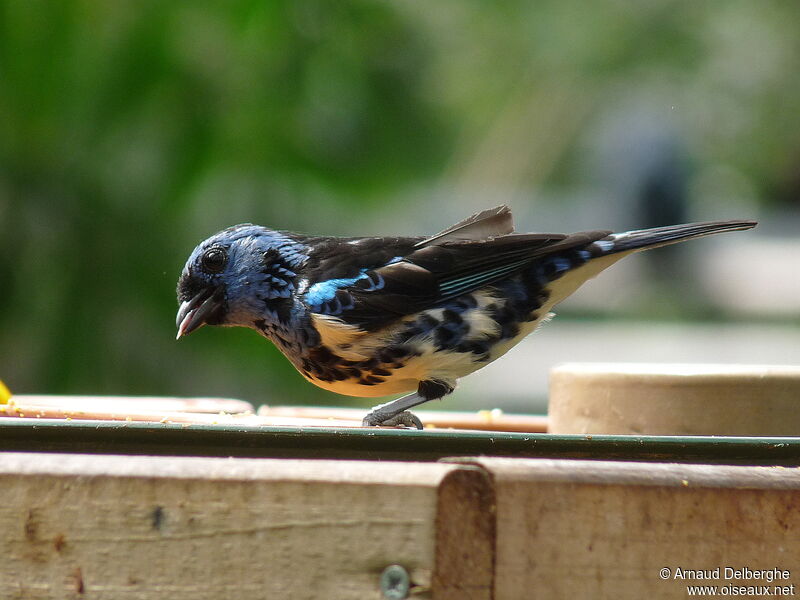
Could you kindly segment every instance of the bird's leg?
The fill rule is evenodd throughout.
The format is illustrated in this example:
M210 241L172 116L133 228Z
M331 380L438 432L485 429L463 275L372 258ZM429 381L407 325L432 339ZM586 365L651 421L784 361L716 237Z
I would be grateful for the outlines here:
M454 387L446 382L430 380L420 382L418 391L374 407L364 418L362 422L362 426L394 426L401 425L423 429L420 419L406 410L434 399L439 399L453 391Z
M422 423L417 417L406 410L429 400L421 396L416 392L404 396L396 399L373 407L370 413L365 416L362 422L362 426L381 426L379 425L391 426L404 425L408 427L412 426L417 429L422 429Z

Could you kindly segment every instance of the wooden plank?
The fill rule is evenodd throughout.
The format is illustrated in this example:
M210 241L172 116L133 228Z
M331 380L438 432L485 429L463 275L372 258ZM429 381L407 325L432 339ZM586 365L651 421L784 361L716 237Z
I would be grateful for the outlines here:
M710 571L727 568L792 570L800 562L800 471L796 469L614 462L487 458L463 459L447 464L333 461L222 459L0 453L0 580L3 598L34 600L54 598L90 599L219 598L380 598L379 577L385 566L398 563L410 571L414 598L467 599L618 597L687 597L687 584L794 585L791 579L768 582L744 578L715 581L674 578L678 568ZM659 575L663 568L671 569L667 580Z
M162 600L240 598L380 598L379 577L386 565L399 564L407 568L421 598L427 597L434 560L434 526L437 507L437 485L456 465L413 463L100 456L0 453L0 577L3 598L32 600L62 598Z
M469 461L484 468L492 478L497 510L494 598L498 600L516 598L686 598L688 585L800 585L800 472L796 469L700 465L483 458ZM724 579L724 567L789 570L794 580ZM722 569L719 581L675 578L677 569ZM666 580L659 575L664 567L670 570Z
M478 468L466 468L449 472L440 483L436 527L436 554L433 590L435 600L487 600L492 598L494 579L495 539L495 500L492 480L488 473Z

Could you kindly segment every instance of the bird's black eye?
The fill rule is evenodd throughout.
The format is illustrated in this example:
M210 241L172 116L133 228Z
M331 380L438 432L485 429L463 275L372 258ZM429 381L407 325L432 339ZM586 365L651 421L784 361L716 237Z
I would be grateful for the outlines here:
M222 272L224 270L227 260L227 256L224 248L214 247L204 253L201 258L201 265L204 271L214 274Z

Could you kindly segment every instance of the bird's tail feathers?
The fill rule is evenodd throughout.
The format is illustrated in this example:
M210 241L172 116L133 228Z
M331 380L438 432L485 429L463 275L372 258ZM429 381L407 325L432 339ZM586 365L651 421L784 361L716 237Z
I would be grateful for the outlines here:
M637 250L651 249L692 239L729 231L749 230L757 225L756 221L733 220L731 221L702 222L630 231L611 235L593 243L605 254Z

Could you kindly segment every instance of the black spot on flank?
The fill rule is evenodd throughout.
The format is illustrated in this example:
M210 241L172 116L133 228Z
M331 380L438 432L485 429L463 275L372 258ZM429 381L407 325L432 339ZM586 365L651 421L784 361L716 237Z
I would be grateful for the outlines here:
M369 382L372 384L384 383L384 379L380 377L377 377L372 375L368 375L364 377L363 376L363 380Z
M499 339L514 338L519 332L519 322L522 320L523 316L513 309L510 303L500 308L490 311L490 315L497 323L501 329Z
M330 372L334 380L338 381L342 381L348 379L348 375L343 371L338 369L331 369Z
M319 365L328 365L338 361L338 357L332 353L330 349L326 346L322 345L313 349L309 356L313 362Z
M394 346L388 346L380 350L378 354L379 360L384 363L391 363L401 358L407 357L412 353L410 347L403 345L398 345Z
M445 321L450 323L459 324L463 322L462 317L458 313L451 309L447 309L443 311L443 317Z
M391 371L388 370L383 368L375 368L371 370L372 374L373 375L378 376L382 376L386 377L391 375Z
M411 339L411 338L423 335L429 332L430 330L429 328L425 328L418 322L413 325L409 326L405 331L405 335L404 339L407 340Z
M371 370L378 367L379 362L379 358L374 357L370 359L359 364L364 370Z
M450 349L459 343L470 330L470 326L458 313L451 309L445 309L443 312L443 322L435 329L434 338L438 350Z
M488 358L489 348L489 343L486 339L482 341L461 342L455 349L459 352L466 353L472 353L481 358Z
M435 342L439 350L451 345L454 341L456 337L456 332L450 329L444 328L443 327L436 330L435 337Z
M404 330L400 333L396 339L401 343L407 342L413 338L429 334L441 323L438 319L427 313L423 313L415 320L409 323Z
M416 324L424 330L428 330L433 328L439 324L439 320L429 314L425 313L420 316Z

